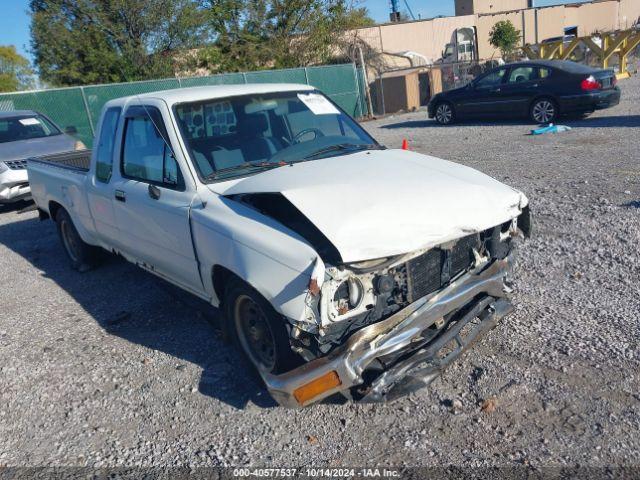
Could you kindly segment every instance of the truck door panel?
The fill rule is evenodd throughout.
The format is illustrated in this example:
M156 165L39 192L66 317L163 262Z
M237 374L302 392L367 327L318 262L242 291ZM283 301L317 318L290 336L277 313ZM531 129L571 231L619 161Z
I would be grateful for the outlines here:
M120 178L114 182L113 202L116 220L120 234L129 253L159 273L196 292L202 292L203 288L191 236L190 221L190 206L195 193L186 190L184 180L168 140L160 112L150 105L141 111L139 107L126 111L121 152Z

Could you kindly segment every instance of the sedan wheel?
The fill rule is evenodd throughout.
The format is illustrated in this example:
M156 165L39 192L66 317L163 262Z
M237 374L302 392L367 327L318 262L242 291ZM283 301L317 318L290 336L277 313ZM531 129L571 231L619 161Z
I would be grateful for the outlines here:
M442 125L447 125L452 122L454 117L453 110L450 104L446 103L440 103L436 109L435 118L438 123Z
M555 105L551 100L546 99L542 99L535 102L532 107L531 114L532 120L540 124L549 123L555 119L557 113Z

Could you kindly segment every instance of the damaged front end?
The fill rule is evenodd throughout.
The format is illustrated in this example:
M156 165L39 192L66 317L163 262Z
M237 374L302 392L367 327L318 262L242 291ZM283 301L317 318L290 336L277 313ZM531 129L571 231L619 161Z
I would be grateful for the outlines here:
M506 297L511 290L506 278L515 258L515 245L519 237L529 237L531 229L529 209L525 207L518 218L482 232L474 233L427 250L385 259L323 268L324 278L320 281L313 277L307 304L309 318L316 318L315 328L308 322L295 323L290 333L292 346L308 363L281 375L263 374L263 378L272 396L282 405L293 407L306 406L339 392L348 398L359 401L384 401L429 384L448 365L512 309Z

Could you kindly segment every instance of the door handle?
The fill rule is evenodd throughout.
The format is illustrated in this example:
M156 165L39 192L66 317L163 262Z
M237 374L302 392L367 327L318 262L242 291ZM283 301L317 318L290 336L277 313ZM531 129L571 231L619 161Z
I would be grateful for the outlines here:
M148 192L151 199L157 200L159 199L161 195L161 191L157 186L149 184L148 188Z
M120 190L115 190L115 199L118 201L122 202L126 202L126 195L124 191Z
M497 88L492 91L493 93L497 93L501 92L501 88Z

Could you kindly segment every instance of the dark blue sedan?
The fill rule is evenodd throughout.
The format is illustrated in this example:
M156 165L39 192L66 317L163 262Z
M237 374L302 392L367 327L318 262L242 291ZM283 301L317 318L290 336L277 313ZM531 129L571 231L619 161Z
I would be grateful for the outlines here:
M598 109L608 108L618 104L620 100L620 89L616 85L616 76L613 70L598 69L568 61L529 61L504 65L484 73L464 87L437 94L431 100L428 107L429 118L434 118L438 123L446 125L458 120L480 118L504 118L511 117L528 118L532 121L540 124L552 122L562 114L587 115Z

